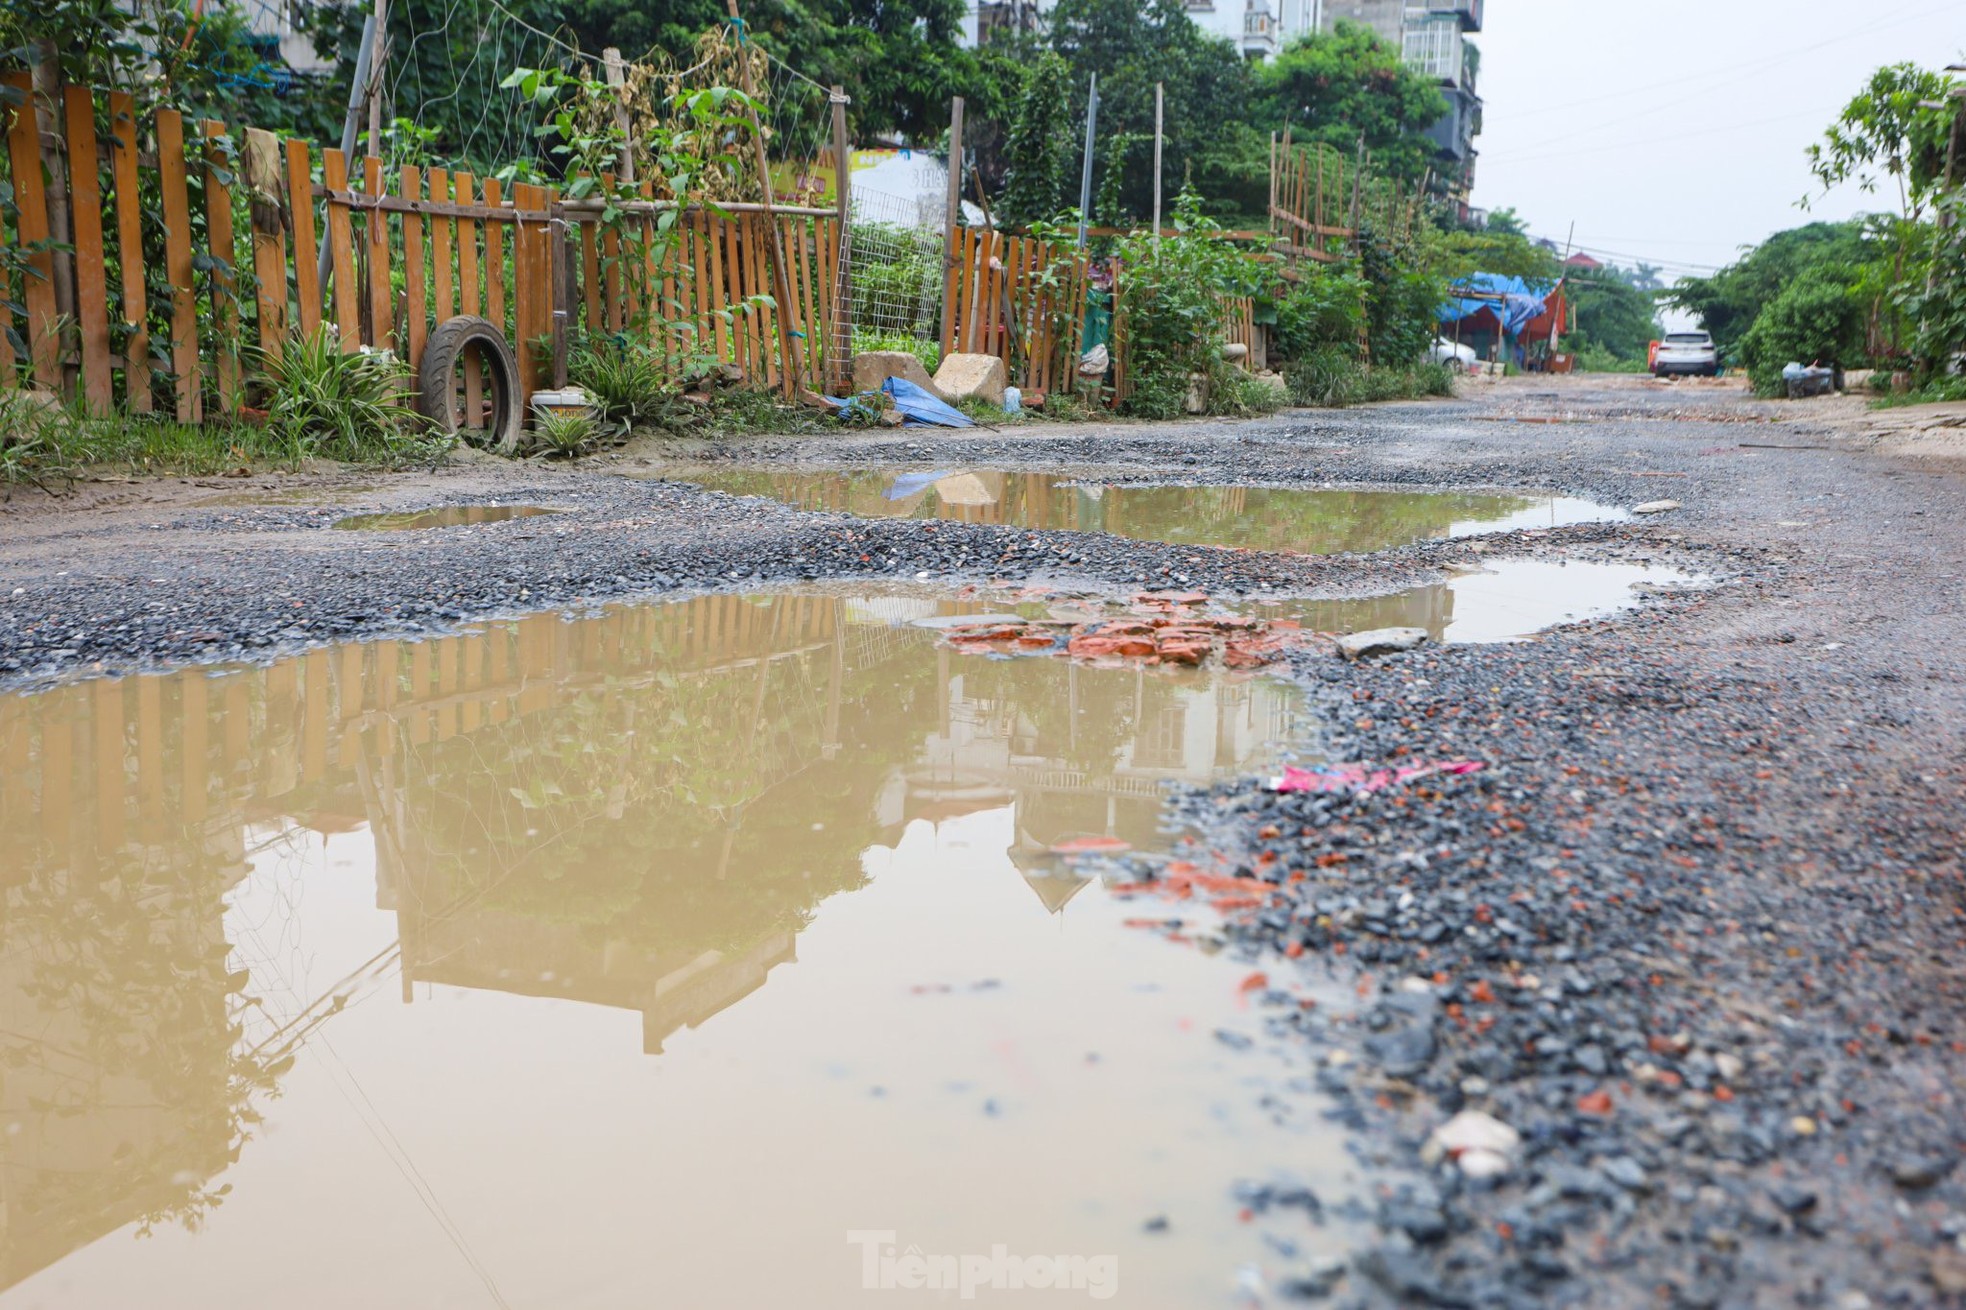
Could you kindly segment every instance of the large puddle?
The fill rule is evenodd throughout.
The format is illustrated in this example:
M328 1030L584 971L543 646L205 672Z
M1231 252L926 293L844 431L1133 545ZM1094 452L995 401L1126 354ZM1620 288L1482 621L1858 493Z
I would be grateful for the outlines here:
M991 1280L1023 1258L1066 1257L1073 1303L1111 1286L1127 1306L1231 1305L1358 1240L1336 1211L1363 1187L1300 1062L1257 1042L1266 998L1242 989L1248 967L1205 950L1209 911L1198 906L1173 945L1102 878L1119 866L1058 853L1087 837L1160 851L1163 785L1270 770L1279 739L1317 740L1283 682L1219 670L1175 672L957 654L939 643L938 620L1017 606L1032 618L1075 607L1033 591L1022 600L813 590L526 617L443 639L343 645L265 667L88 681L0 704L0 1307L864 1305L866 1269L914 1248ZM1627 599L1637 568L1502 562L1494 572L1374 600L1284 604L1286 614L1324 630L1416 625L1453 640L1507 637ZM1308 1185L1326 1204L1322 1224L1289 1206L1239 1222L1230 1187L1245 1178Z
M802 473L713 466L671 467L659 475L733 494L771 497L801 509L850 512L865 517L935 518L1053 530L1101 532L1143 540L1317 554L1375 551L1429 539L1627 519L1623 510L1576 498L1544 495L1296 489L1247 486L1110 486L1066 475L978 470L881 471Z
M1151 672L953 655L920 620L960 612L955 602L817 593L622 607L576 621L547 614L437 640L346 645L259 668L103 680L0 700L0 1306L863 1306L867 1263L914 1248L990 1280L1011 1268L1067 1270L1074 1304L1107 1287L1127 1306L1227 1305L1238 1277L1281 1278L1354 1237L1291 1208L1239 1223L1231 1183L1288 1175L1335 1205L1356 1187L1337 1127L1322 1120L1302 1066L1233 1041L1262 1023L1236 962L1125 925L1142 910L1051 848L1087 836L1158 848L1162 784L1264 768L1296 710L1283 684L1247 674Z

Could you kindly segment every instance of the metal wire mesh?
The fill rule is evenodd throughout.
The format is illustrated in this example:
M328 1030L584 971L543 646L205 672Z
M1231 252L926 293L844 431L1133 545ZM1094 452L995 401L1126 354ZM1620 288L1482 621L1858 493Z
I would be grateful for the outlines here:
M853 298L852 321L858 340L897 339L933 344L938 338L944 275L944 243L937 216L923 213L925 206L883 192L855 192L852 205L853 259L850 276Z

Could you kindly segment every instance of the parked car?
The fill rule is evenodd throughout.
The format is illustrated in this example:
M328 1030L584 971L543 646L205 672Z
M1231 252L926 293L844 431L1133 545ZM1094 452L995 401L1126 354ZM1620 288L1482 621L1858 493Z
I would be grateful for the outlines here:
M1704 331L1668 333L1661 341L1651 363L1654 376L1682 375L1717 376L1719 369L1717 352L1710 334Z
M1437 336L1430 353L1431 362L1445 364L1461 371L1472 371L1478 366L1479 358L1475 349L1471 346L1456 343Z

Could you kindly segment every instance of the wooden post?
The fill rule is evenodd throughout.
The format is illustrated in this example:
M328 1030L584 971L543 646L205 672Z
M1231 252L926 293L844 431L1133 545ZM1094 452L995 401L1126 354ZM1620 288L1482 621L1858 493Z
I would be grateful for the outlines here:
M1276 235L1277 221L1275 212L1278 201L1278 170L1279 162L1277 134L1273 131L1270 135L1269 174L1268 229L1274 241Z
M62 80L54 41L46 40L36 43L36 61L32 71L33 93L23 110L38 120L40 164L46 175L47 221L51 243L53 288L57 311L65 323L73 323L77 312L73 247L66 161L60 145L63 108ZM68 378L64 363L64 382Z
M948 174L945 202L945 288L941 335L945 350L954 350L955 313L956 259L961 186L962 136L965 102L962 96L952 98Z
M636 182L633 154L632 125L626 104L621 94L625 91L625 69L620 49L608 46L603 52L604 71L606 83L615 93L614 121L623 138L619 155L618 176L623 185L632 189Z
M155 116L162 213L166 238L166 276L172 292L171 351L176 420L181 423L202 423L202 385L197 337L183 117L175 110L158 110Z
M129 331L125 362L125 402L133 412L151 413L148 319L138 197L138 150L140 135L130 92L109 92L108 102L113 124L111 141L122 281L121 316Z
M832 314L826 350L835 394L845 395L850 386L852 349L852 296L850 271L851 231L851 155L847 133L846 108L850 101L841 85L835 84L830 93L836 173L836 250L831 303Z
M64 111L70 170L69 182L73 203L73 240L77 258L74 266L76 311L79 326L82 367L82 396L88 413L107 415L113 406L98 147L95 129L93 97L88 87L72 86L64 87Z
M370 61L370 77L367 89L368 133L367 157L380 159L382 78L387 40L386 29L386 0L375 0L373 17L374 27Z
M1163 121L1164 84L1157 81L1155 91L1155 129L1154 144L1153 217L1152 221L1156 254L1158 256L1161 238Z
M789 400L796 396L803 381L803 366L793 350L788 317L791 300L787 276L784 241L774 210L774 197L762 132L753 103L754 90L747 51L743 50L743 31L737 0L727 0L728 15L739 34L740 56L738 63L741 88L747 96L746 114L751 126L755 159L760 182L763 210L772 241L772 271L774 294L780 310L773 316L777 326L784 396Z

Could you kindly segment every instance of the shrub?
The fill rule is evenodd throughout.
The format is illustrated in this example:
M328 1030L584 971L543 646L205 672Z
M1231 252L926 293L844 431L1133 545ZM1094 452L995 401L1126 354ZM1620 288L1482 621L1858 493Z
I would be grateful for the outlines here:
M1835 269L1818 265L1797 276L1763 308L1741 342L1741 354L1756 394L1776 396L1785 392L1782 369L1790 362L1848 366L1857 363L1864 355L1865 315L1863 303Z
M632 423L654 417L662 412L673 388L663 358L645 346L615 338L590 338L579 343L568 361L568 379L583 389L608 419Z
M449 441L430 432L422 418L404 402L410 383L408 371L390 351L345 353L335 333L324 327L309 335L293 334L278 356L259 356L255 385L268 397L264 436L268 451L295 460L316 456L349 461L384 462L442 451Z
M1277 302L1274 345L1279 355L1286 360L1299 360L1320 349L1332 346L1354 348L1364 323L1365 285L1351 270L1336 270L1313 264L1304 269L1298 282L1291 284Z
M600 427L589 414L576 411L549 411L538 413L533 430L533 445L538 452L549 456L572 457L585 453L593 448L601 433Z

